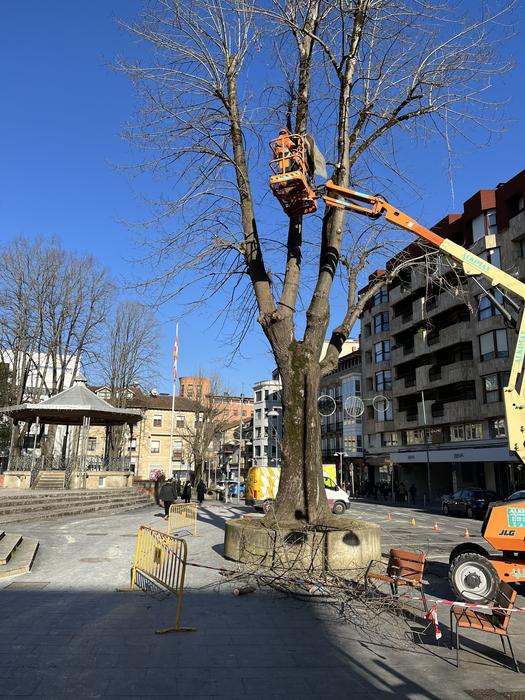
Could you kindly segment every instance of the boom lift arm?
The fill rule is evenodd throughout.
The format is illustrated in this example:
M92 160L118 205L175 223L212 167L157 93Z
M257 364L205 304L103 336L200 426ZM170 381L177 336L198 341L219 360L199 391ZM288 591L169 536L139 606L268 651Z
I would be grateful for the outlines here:
M503 271L450 240L442 237L423 226L403 212L378 196L373 196L338 186L329 179L319 191L319 195L327 205L347 210L375 219L384 216L387 221L424 239L460 263L465 274L469 276L483 276L488 279L492 287L498 287L511 292L525 303L525 284L511 275ZM508 386L504 388L504 399L509 446L525 464L525 385L523 373L525 358L525 315L522 308L517 341Z

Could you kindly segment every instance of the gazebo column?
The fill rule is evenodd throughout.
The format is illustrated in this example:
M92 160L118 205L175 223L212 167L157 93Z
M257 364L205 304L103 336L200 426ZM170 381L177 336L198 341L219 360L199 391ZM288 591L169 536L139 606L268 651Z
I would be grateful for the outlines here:
M82 436L80 446L80 461L81 483L81 488L86 488L87 474L86 476L87 462L87 447L90 424L91 421L90 416L84 416L83 420L82 429Z

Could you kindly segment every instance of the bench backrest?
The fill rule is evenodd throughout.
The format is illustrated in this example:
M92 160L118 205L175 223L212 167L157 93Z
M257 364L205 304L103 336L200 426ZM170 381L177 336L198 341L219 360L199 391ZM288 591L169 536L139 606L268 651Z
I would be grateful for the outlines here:
M422 581L426 557L424 553L419 551L410 551L398 549L391 549L387 569L388 575L400 577L418 582Z
M518 593L508 584L505 582L501 582L494 602L494 606L506 609L510 612L498 611L494 611L492 614L497 622L493 623L502 629L506 629L510 621L511 614L510 611L513 607Z

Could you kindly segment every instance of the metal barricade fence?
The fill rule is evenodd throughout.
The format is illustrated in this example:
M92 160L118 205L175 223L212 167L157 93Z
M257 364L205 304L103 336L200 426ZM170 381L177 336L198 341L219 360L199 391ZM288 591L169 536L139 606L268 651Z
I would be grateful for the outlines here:
M167 531L168 534L177 529L193 529L193 535L197 536L197 504L193 503L188 504L174 504L170 506L169 511Z
M120 591L147 590L148 586L143 577L146 577L177 596L176 619L175 627L160 629L155 632L159 634L177 631L193 631L194 628L180 627L180 621L187 557L187 546L186 541L146 526L140 526L137 537L134 562L131 575L131 584L129 589L116 589Z

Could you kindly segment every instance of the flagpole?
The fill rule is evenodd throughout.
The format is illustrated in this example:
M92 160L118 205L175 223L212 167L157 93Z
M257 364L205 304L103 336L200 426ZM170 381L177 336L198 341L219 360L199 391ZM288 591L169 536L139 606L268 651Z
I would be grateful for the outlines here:
M173 459L173 443L174 435L175 413L175 398L176 388L177 370L178 348L178 322L176 325L176 337L173 352L173 379L172 396L171 419L170 442L170 448L168 464L169 478L171 478L173 469L172 467Z

